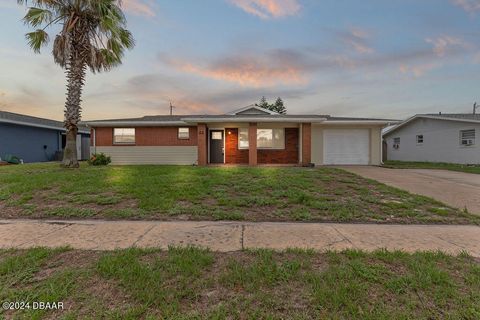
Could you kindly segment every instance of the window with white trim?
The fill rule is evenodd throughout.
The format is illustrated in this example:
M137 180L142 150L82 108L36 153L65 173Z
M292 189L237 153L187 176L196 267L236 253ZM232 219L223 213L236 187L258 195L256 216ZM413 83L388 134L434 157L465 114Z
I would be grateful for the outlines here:
M113 143L116 144L135 144L135 128L114 128L113 131Z
M257 149L285 149L285 131L282 127L278 129L257 129ZM248 139L248 128L239 128L238 143L238 149L248 149L249 145Z
M475 144L475 129L471 129L467 130L461 130L460 133L460 145L465 146L470 146Z
M187 127L183 127L178 128L178 139L189 139L189 128Z
M416 143L419 144L423 144L424 140L424 139L423 135L417 135L416 138Z
M248 128L239 128L238 131L238 148L241 149L248 149L249 145L248 132Z
M400 137L396 137L394 138L393 139L393 148L395 149L399 149L400 145Z

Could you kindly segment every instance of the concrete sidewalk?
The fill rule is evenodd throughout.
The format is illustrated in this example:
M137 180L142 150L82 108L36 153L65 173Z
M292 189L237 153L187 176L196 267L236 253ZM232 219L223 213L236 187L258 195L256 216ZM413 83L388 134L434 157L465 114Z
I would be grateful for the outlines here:
M341 250L349 248L368 250L383 248L391 250L399 249L411 252L418 250L440 250L450 253L465 251L474 256L480 257L480 226L416 225L337 224L329 223L283 223L219 222L210 221L200 222L187 221L183 222L143 221L56 221L34 220L0 220L0 248L26 248L38 246L55 247L67 245L77 249L106 250L136 246L144 248L155 247L166 248L171 245L179 246L192 245L207 247L215 251L233 251L251 248L262 248L283 249L295 247L322 250Z

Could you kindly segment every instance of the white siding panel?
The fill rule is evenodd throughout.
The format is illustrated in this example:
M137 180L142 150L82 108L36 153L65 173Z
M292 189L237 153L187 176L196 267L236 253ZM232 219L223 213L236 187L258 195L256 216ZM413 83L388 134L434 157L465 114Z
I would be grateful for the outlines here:
M113 165L150 164L187 165L196 164L198 159L198 150L197 146L101 146L96 146L96 153L102 153L102 152L111 157Z
M385 136L387 144L387 160L412 161L442 162L468 164L480 164L480 124L451 121L419 118L415 120L403 127ZM470 130L475 128L476 134L475 145L471 146L462 146L460 143L460 130ZM400 137L400 147L397 149L393 148L393 138ZM417 135L423 135L423 144L418 144L416 138Z
M339 165L343 164L348 165L368 165L370 161L370 129L326 129L324 132L324 164L329 165Z

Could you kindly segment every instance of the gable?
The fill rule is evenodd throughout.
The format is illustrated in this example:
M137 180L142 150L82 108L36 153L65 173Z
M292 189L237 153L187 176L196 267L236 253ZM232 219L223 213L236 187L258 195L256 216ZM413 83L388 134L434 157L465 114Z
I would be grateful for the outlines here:
M257 109L259 108L249 108L249 109L235 113L235 114L239 115L240 114L270 114L269 112L262 110Z
M278 113L277 112L262 108L255 105L251 105L246 107L232 111L226 114L230 115L278 115Z

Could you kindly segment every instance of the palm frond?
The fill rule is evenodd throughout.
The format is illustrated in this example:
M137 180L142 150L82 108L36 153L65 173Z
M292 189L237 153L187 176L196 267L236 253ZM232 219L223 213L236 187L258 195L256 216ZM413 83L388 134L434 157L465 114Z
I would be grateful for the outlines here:
M131 32L128 30L122 28L119 33L119 40L124 48L130 49L134 47L135 45L135 41Z
M53 15L51 11L47 9L44 9L35 7L31 7L28 11L23 20L26 24L31 26L33 27L37 27L45 23L48 23L52 21Z
M29 45L34 51L36 53L40 53L40 48L48 43L49 39L48 33L43 30L39 29L35 30L37 31L31 32L26 34L26 38Z

